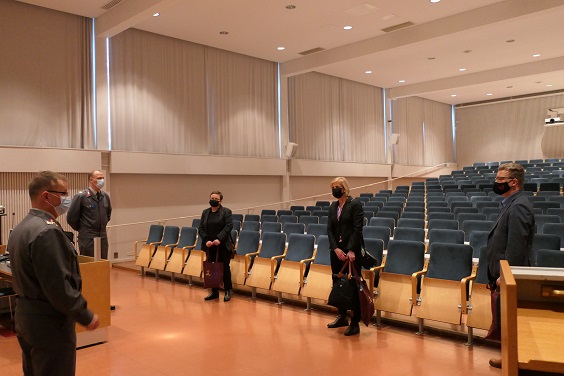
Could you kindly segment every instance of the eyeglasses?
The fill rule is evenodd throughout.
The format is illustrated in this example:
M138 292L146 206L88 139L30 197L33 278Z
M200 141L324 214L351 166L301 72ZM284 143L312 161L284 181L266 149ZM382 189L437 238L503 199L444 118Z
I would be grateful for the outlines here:
M512 177L496 177L495 182L498 183L507 182L516 178Z
M57 191L51 190L47 190L47 192L52 193L57 193L62 197L67 197L69 196L68 192Z

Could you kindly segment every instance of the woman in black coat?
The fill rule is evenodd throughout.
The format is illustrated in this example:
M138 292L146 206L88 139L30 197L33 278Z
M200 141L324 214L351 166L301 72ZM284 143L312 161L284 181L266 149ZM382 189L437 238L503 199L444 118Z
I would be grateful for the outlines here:
M336 177L331 184L332 194L338 200L331 204L329 211L328 224L327 230L330 246L330 250L331 266L333 274L339 273L347 259L351 262L358 273L361 274L361 249L363 242L363 234L364 214L362 205L358 200L354 200L349 194L349 186L347 180L343 177ZM344 333L345 336L349 336L359 334L360 330L359 322L361 318L360 302L355 296L355 308L349 325L346 310L339 310L339 314L335 321L327 325L329 328L348 327ZM348 272L347 268L344 272Z
M214 263L216 259L224 264L223 278L225 294L224 301L229 301L231 297L232 284L230 266L232 247L231 231L233 227L231 210L222 206L223 194L218 191L213 191L210 195L210 208L204 210L202 214L198 231L199 235L202 240L202 250L206 251L207 260ZM219 299L219 289L213 288L210 294L203 299L207 300Z

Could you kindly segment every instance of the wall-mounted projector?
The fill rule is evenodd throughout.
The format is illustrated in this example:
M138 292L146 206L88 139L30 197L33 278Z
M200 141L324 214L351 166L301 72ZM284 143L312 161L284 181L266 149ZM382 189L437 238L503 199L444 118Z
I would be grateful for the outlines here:
M560 117L553 117L549 118L546 118L545 120L545 124L555 124L564 123L563 119Z

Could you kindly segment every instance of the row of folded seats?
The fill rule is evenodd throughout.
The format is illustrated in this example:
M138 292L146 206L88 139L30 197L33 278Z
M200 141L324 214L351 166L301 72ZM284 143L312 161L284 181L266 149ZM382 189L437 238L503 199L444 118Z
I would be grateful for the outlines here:
M368 230L371 226L365 226L365 248L377 259L377 267L362 271L375 297L375 305L378 321L383 312L418 317L421 330L426 319L458 325L462 325L462 315L466 313L466 327L488 330L491 323L490 297L487 288L487 265L485 245L480 245L479 262L475 263L473 246L459 242L461 238L456 242L432 242L427 249L423 241L390 239L387 244ZM232 279L235 286L249 286L255 293L257 289L275 291L281 300L282 293L307 298L309 304L314 299L326 301L332 286L329 243L327 235L299 234L286 234L279 232L267 232L262 234L258 231L241 230L236 241L237 254L231 263ZM152 225L147 240L137 242L135 246L137 255L138 242L143 244L137 258L137 265L193 277L201 277L205 255L197 246L198 238L196 228ZM538 249L536 256L538 266L564 267L564 252L558 250ZM395 229L396 236L403 228L399 227ZM556 247L560 247L560 238Z

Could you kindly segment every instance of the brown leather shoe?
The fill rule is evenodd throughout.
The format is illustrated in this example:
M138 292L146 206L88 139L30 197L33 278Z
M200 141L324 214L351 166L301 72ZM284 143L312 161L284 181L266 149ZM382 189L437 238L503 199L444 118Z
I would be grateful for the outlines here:
M502 368L502 362L501 358L491 358L489 361L489 365L492 367L500 369Z

